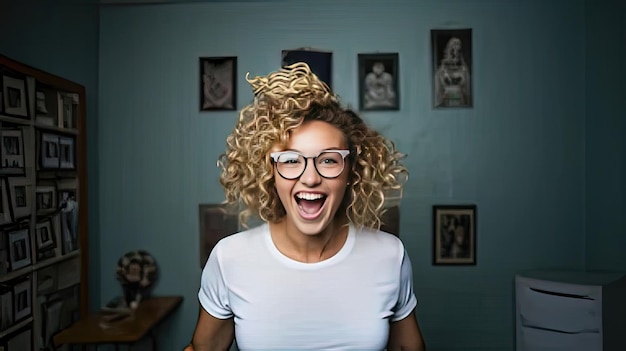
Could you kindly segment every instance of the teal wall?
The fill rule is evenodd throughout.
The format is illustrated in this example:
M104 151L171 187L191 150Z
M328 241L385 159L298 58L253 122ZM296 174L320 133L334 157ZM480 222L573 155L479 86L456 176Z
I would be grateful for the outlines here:
M418 314L430 350L512 350L514 334L513 276L518 270L541 267L582 268L584 264L585 108L585 22L583 1L365 1L276 2L191 4L109 7L101 8L99 72L100 208L102 302L120 292L112 274L117 258L129 249L144 248L156 257L162 270L157 294L183 294L186 298L181 310L167 326L172 332L165 349L179 349L191 336L198 310L196 297L200 274L198 251L198 204L223 200L215 162L235 121L236 111L199 113L198 57L237 55L239 108L253 98L244 78L245 72L264 74L279 67L281 50L306 46L333 51L334 88L347 104L357 105L357 54L365 52L398 52L400 57L401 111L392 112L369 112L362 115L408 153L407 164L411 174L402 205L401 234L413 262L416 292L420 300ZM431 103L429 36L430 28L472 27L474 39L474 77L475 105L472 109L432 110ZM467 267L431 266L431 206L438 203L477 203L478 207L478 265Z
M100 272L98 208L98 149L97 114L98 88L97 84L98 62L99 6L86 0L70 2L3 0L0 3L0 53L21 62L73 81L85 86L87 115L86 126L87 131L88 185L88 220L91 250L89 264L91 272ZM100 280L98 274L90 274L89 287L91 294L91 305L95 307L100 306Z
M586 12L586 40L587 44L586 71L587 94L586 103L586 201L587 216L586 227L586 264L590 269L626 270L626 137L626 104L624 82L626 82L626 65L615 61L616 57L626 57L626 2L618 0L602 0L588 3Z

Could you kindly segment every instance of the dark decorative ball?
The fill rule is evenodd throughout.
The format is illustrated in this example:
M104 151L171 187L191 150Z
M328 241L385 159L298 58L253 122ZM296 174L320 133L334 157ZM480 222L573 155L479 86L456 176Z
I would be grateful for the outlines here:
M144 298L148 296L158 277L158 271L155 259L147 252L142 250L136 250L124 254L118 261L116 273L116 278L122 285L124 292L126 302L130 305L134 300L137 304Z

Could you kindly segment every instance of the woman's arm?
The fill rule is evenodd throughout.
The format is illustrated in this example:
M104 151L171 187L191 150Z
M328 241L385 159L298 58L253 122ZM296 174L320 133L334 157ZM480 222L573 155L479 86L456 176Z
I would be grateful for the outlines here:
M191 346L193 351L216 351L229 350L230 347L234 339L234 323L233 318L223 319L219 319L211 315L202 308L200 308L198 320L193 336Z
M389 351L425 351L425 346L424 342L415 314L415 309L405 318L395 322L390 322L390 328L387 349Z

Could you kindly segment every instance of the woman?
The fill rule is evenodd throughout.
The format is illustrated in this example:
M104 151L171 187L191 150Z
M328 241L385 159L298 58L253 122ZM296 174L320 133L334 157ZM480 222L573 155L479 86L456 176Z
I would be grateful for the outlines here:
M235 337L239 349L271 349L424 350L424 345L414 311L417 301L413 293L411 264L402 244L396 236L379 231L385 189L399 189L406 174L394 145L368 126L352 111L342 108L336 96L301 62L262 77L247 79L254 89L255 101L243 109L233 133L227 138L227 152L220 158L223 171L220 180L229 203L243 202L248 210L242 214L243 221L250 214L258 215L265 224L223 239L214 247L203 271L199 297L201 308L192 343L195 351L228 349Z

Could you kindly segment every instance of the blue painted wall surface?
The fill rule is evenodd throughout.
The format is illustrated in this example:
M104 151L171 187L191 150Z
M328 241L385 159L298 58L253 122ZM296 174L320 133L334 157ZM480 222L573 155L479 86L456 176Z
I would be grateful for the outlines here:
M626 139L626 104L624 83L626 79L626 65L615 61L615 57L626 57L626 2L617 0L603 0L586 3L586 20L587 25L586 36L587 53L586 60L586 160L586 265L591 269L626 271Z
M198 204L223 200L215 162L236 119L236 112L199 113L199 56L238 56L238 108L253 98L243 74L265 74L279 67L281 49L310 47L333 51L333 86L345 103L357 106L357 53L399 52L401 111L362 113L365 119L395 141L408 156L406 163L411 173L402 204L401 234L414 265L415 289L420 301L417 312L430 350L512 350L514 345L513 276L517 271L532 268L582 268L584 264L585 194L585 18L583 1L366 1L347 1L235 3L203 3L149 6L102 7L100 20L99 111L99 206L101 270L102 303L120 292L112 273L118 258L127 250L143 248L157 257L161 271L157 294L184 294L185 301L181 309L168 324L164 349L180 349L190 338L197 315L196 293L199 286ZM472 27L474 40L473 79L475 98L472 109L433 110L431 100L430 28ZM478 207L478 265L466 267L431 266L431 205L442 203L476 203Z
M98 136L97 132L98 60L99 6L86 1L61 3L49 1L43 2L6 0L0 2L0 53L21 62L73 81L85 86L87 116L86 127L87 131L88 185L88 218L90 242L89 265L91 274L89 284L92 306L99 306L100 294L99 280L100 264L98 211Z

